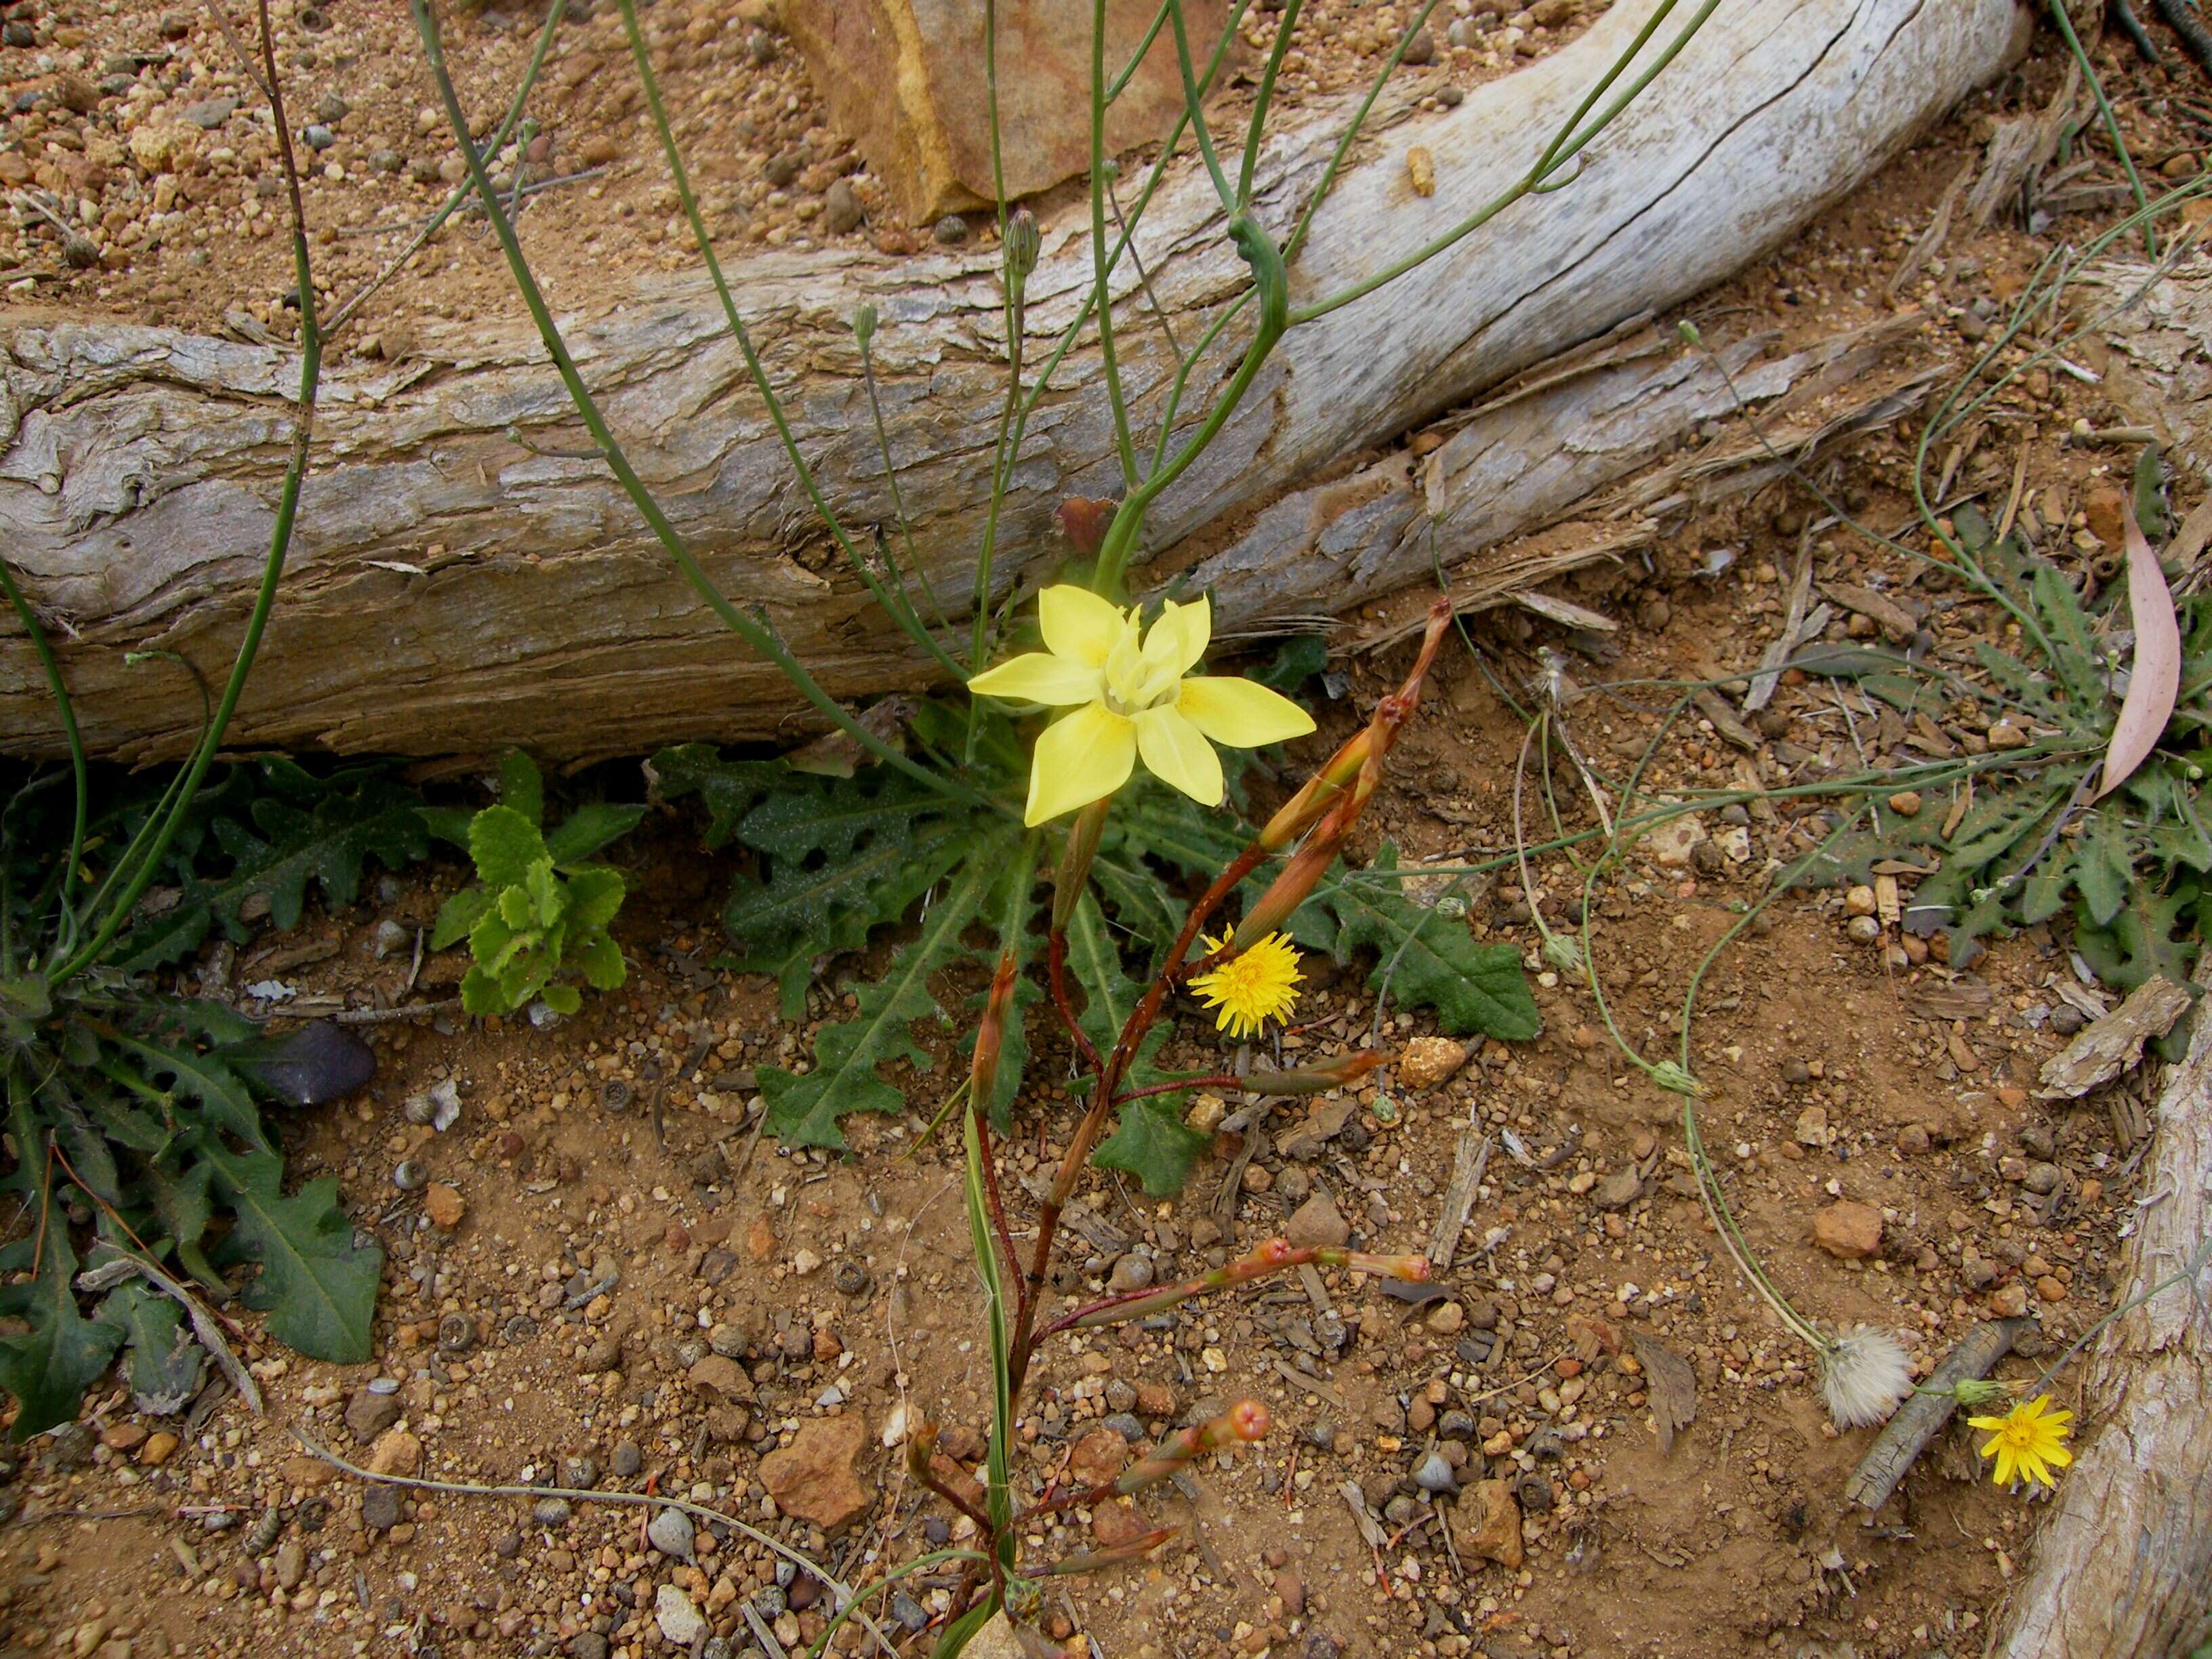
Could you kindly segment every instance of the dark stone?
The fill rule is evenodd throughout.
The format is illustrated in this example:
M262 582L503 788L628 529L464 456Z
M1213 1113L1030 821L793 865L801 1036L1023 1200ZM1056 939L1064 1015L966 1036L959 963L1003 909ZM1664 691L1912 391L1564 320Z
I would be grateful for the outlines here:
M346 1424L358 1443L369 1444L402 1417L405 1407L396 1392L380 1393L365 1387L356 1390L344 1413Z
M626 1480L633 1478L641 1471L642 1464L641 1449L635 1441L625 1439L616 1443L611 1455L611 1470L616 1478Z
M362 1517L364 1527L372 1531L386 1531L398 1523L400 1517L399 1495L397 1487L380 1484L368 1486L362 1494Z

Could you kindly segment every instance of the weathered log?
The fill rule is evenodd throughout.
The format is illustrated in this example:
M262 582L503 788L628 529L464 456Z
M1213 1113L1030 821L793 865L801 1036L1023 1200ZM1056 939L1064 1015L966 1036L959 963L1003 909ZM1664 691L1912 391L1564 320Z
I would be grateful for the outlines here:
M2107 1328L2074 1400L2096 1425L2060 1482L2052 1516L2038 1540L2028 1577L2014 1599L2001 1651L2013 1659L2160 1659L2193 1653L2212 1638L2212 1310L2200 1272L2196 1285L2171 1285ZM2212 1229L2212 1023L2200 1006L2187 1055L2168 1075L2154 1117L2155 1143L2133 1217L2124 1304L2202 1256Z
M554 757L630 751L675 737L795 737L811 723L781 677L723 635L593 458L534 334L515 323L422 326L415 356L395 366L346 362L328 375L295 552L260 662L230 733L238 744L433 754L529 744ZM1206 455L1155 504L1146 545L1157 553L1635 315L1668 307L1773 248L2010 58L2026 27L2017 0L1741 0L1721 9L1645 96L1589 151L1586 173L1561 192L1523 201L1393 288L1294 330ZM217 677L238 636L273 510L295 373L289 351L158 329L19 316L0 326L0 542L57 632L89 745L130 758L178 754L194 738L199 702L168 661L125 662L126 650L169 650ZM769 252L733 267L737 285L830 497L849 523L872 526L890 513L848 325L864 301L886 319L875 343L893 449L921 562L949 601L970 591L1002 373L1001 307L989 253L941 252L908 260ZM927 684L928 661L876 614L799 496L704 283L685 278L568 325L571 343L631 455L712 574L767 617L836 695L852 696ZM1340 292L1492 197L1529 164L1656 2L1621 0L1575 44L1439 112L1379 107L1361 160L1342 175L1291 272L1295 303ZM1063 553L1050 527L1060 499L1121 489L1095 343L1072 350L1032 423L1006 514L996 591ZM1178 171L1154 200L1139 240L1153 288L1186 343L1244 284L1202 173ZM1335 107L1279 133L1264 148L1256 209L1279 232L1314 190L1346 112ZM1091 270L1080 225L1055 219L1030 286L1031 362L1075 316ZM59 732L26 642L10 620L0 639L0 748L53 754ZM1174 366L1127 267L1116 275L1121 356L1137 419L1157 420ZM1578 434L1553 428L1467 468L1516 480L1574 465ZM1431 568L1426 553L1300 601L1318 611ZM1224 596L1221 622L1232 631L1263 613L1264 580ZM1418 143L1434 156L1435 197L1411 193L1403 155ZM1241 345L1243 318L1224 330L1221 362ZM1309 548L1290 537L1279 556L1297 568ZM1527 526L1494 514L1491 543Z

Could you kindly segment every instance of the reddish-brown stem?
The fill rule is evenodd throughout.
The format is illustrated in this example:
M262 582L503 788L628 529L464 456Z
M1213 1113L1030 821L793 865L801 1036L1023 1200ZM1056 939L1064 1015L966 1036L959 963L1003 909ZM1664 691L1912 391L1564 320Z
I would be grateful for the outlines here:
M1059 1167L1052 1188L1040 1208L1038 1234L1026 1283L1039 1291L1046 1279L1060 1218L1111 1113L1122 1079L1139 1045L1157 1019L1176 973L1211 914L1268 854L1255 838L1192 906L1171 950L1099 1071L1094 1096ZM1034 1342L1034 1316L1040 1296L1033 1296L1019 1312L1010 1356L1013 1390L1018 1394L1024 1382Z
M1101 1060L1091 1040L1081 1028L1073 1007L1066 977L1066 939L1064 929L1054 928L1048 939L1048 974L1050 994L1056 1012L1086 1066L1095 1075L1101 1068Z
M1124 1091L1115 1097L1115 1105L1143 1098L1201 1088L1223 1088L1243 1090L1245 1080L1231 1073L1189 1078Z

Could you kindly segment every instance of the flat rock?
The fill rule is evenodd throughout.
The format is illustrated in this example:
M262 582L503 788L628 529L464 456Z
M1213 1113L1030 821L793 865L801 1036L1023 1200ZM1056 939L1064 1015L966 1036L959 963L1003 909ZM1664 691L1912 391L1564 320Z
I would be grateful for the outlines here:
M1342 1248L1350 1237L1350 1226L1328 1194L1317 1191L1291 1215L1285 1225L1285 1236L1292 1245L1301 1248Z
M1305 1163L1318 1158L1328 1141L1341 1133L1357 1110L1357 1102L1350 1097L1338 1097L1314 1101L1304 1120L1284 1133L1278 1140L1279 1150L1286 1158Z
M852 136L874 175L890 187L899 211L917 226L993 200L988 100L984 74L985 0L847 0L847 3L787 6L782 20L828 106L830 126ZM1088 5L999 7L998 90L1006 194L1025 197L1084 172L1089 165L1088 124L1070 115L1088 107L1091 15ZM1162 137L1184 106L1173 34L1164 29L1108 113L1105 148L1117 154ZM1127 63L1158 14L1153 0L1105 0L1106 53L1110 64ZM1187 0L1184 7L1193 51L1203 56L1218 38L1228 12L1226 0Z
M1465 1491L1459 1500L1455 1516L1457 1537L1462 1552L1480 1559L1493 1561L1513 1571L1521 1569L1525 1559L1521 1508L1508 1483L1500 1480L1484 1480Z
M1863 1259L1875 1255L1881 1248L1884 1225L1880 1212L1871 1206L1850 1200L1838 1200L1816 1212L1813 1223L1814 1243L1832 1255L1848 1260Z
M1709 839L1707 831L1696 814L1685 814L1656 825L1641 838L1642 846L1662 868L1682 868L1692 861L1696 847Z
M679 1649L689 1650L712 1632L708 1621L688 1593L672 1583L661 1583L655 1595L654 1618L664 1639Z
M1465 1064L1469 1053L1465 1044L1445 1036L1426 1036L1413 1038L1402 1051L1395 1068L1401 1085L1411 1090L1433 1089L1449 1079Z
M373 1474L410 1477L420 1474L424 1450L419 1437L404 1429L395 1427L386 1431L374 1443L365 1465Z
M713 1399L726 1403L750 1404L756 1397L754 1385L743 1366L732 1358L719 1354L708 1354L692 1364L687 1374L691 1387Z
M854 1467L868 1440L865 1421L857 1412L808 1421L799 1429L791 1444L763 1456L758 1467L761 1480L782 1511L831 1532L863 1515L872 1504L873 1495L858 1477Z
M347 1425L357 1443L366 1445L374 1443L383 1431L396 1423L404 1413L404 1405L397 1393L380 1394L363 1388L354 1392L344 1413Z
M238 106L238 99L228 97L217 97L195 102L185 106L182 112L184 118L200 129L212 131L223 125Z
M963 1650L964 1659L1027 1659L1027 1652L1002 1609L972 1638Z

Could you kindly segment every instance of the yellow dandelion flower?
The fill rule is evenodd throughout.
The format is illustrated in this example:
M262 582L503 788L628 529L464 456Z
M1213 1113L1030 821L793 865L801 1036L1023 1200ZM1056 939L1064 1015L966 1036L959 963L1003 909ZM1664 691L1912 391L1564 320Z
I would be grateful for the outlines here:
M2051 1468L2068 1467L2074 1459L2063 1444L2070 1433L2071 1412L2045 1410L2051 1404L2048 1395L2017 1405L2002 1416L1977 1416L1967 1419L1970 1427L1988 1432L1993 1437L1980 1448L1982 1456L1995 1458L1994 1481L2000 1486L2011 1485L2017 1478L2055 1487Z
M1240 1041L1255 1035L1267 1020L1284 1020L1295 1006L1300 980L1299 953L1280 933L1270 933L1238 954L1191 981L1191 988L1208 1007L1217 1011L1217 1027ZM1233 931L1219 939L1204 940L1209 954L1219 950L1232 938Z

